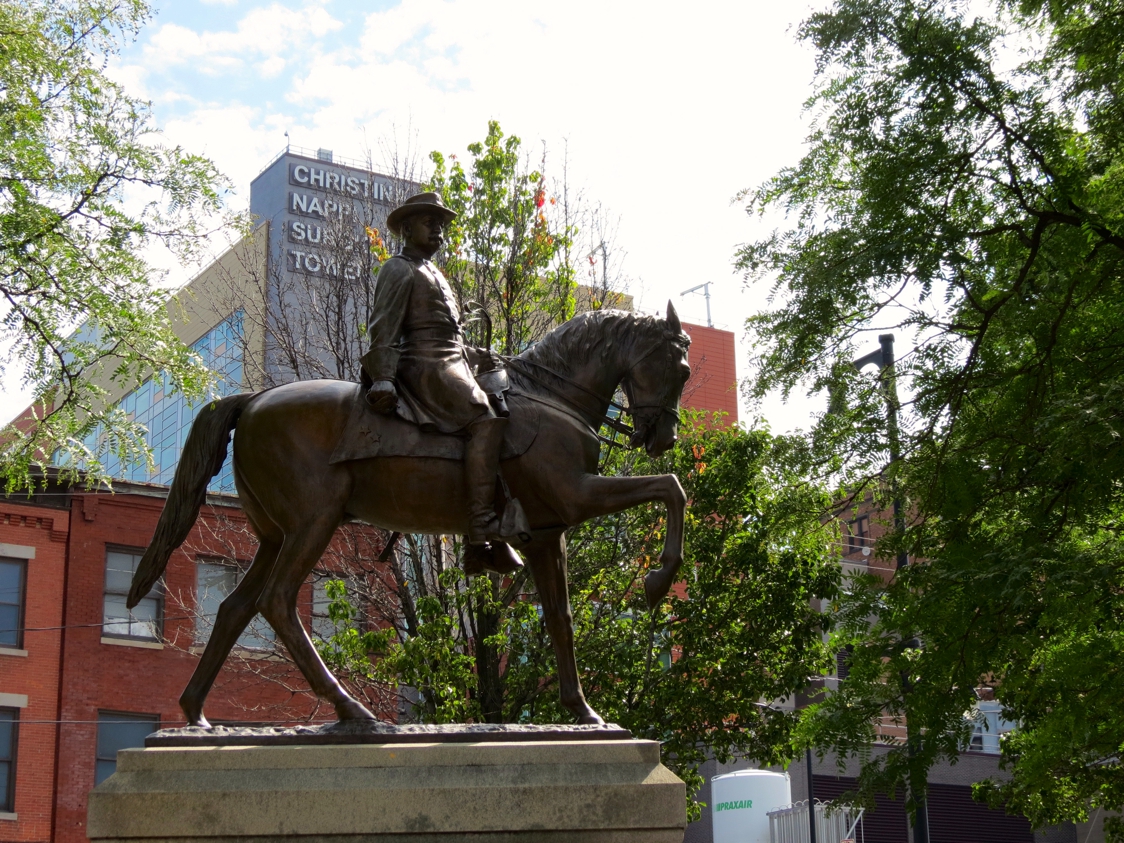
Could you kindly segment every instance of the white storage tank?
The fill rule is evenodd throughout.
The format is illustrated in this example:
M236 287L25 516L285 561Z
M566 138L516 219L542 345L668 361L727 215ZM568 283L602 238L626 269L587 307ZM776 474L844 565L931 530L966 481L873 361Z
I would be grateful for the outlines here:
M770 843L770 832L768 812L791 803L791 788L788 774L762 770L740 770L711 779L711 811L714 843Z

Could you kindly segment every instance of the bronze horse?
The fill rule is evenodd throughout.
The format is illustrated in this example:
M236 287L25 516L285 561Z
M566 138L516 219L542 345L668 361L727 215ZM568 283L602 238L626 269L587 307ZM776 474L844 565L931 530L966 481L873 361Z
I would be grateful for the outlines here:
M208 727L202 703L239 635L259 611L272 626L315 693L334 706L339 720L375 718L340 686L318 655L296 612L298 592L342 522L355 520L402 533L465 534L468 524L462 462L429 457L378 457L333 463L329 461L355 400L356 384L317 379L224 398L203 409L193 424L152 541L135 573L128 602L131 609L148 593L195 522L211 478L221 469L234 430L234 477L242 506L260 543L252 564L236 588L222 603L204 653L179 702L190 725ZM636 428L631 444L659 456L676 441L679 399L691 371L686 358L689 341L670 302L665 319L610 310L583 314L562 325L516 359L510 369L513 393L535 402L540 412L539 431L527 452L501 463L511 493L522 502L532 530L532 540L523 548L557 657L562 702L584 725L604 722L584 699L575 659L571 607L568 599L565 530L584 521L655 501L667 507L667 532L660 567L646 574L644 586L650 608L665 597L682 562L685 496L676 476L604 477L596 474L601 443L596 435L619 385L624 390Z

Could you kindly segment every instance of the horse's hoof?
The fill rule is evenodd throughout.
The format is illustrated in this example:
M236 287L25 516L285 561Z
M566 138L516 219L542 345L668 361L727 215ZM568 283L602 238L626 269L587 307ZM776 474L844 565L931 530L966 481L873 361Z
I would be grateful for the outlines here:
M353 699L349 699L335 706L337 717L340 722L349 721L377 721L377 719L367 708L357 701Z
M588 713L584 714L578 718L579 725L604 725L605 721L594 711L590 710Z
M671 584L666 568L660 568L649 572L644 579L644 587L646 602L649 611L654 611L667 595Z
M205 729L212 729L211 725L202 712L202 706L197 706L192 703L186 702L181 698L180 703L181 710L183 711L188 727L193 727Z

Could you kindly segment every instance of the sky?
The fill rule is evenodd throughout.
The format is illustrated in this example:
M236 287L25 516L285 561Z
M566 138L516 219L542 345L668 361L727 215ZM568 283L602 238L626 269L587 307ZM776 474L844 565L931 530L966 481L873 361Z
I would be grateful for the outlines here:
M132 94L147 99L166 140L211 157L232 182L234 207L247 206L250 181L287 145L328 148L344 158L363 159L390 145L459 154L484 135L490 118L521 138L527 150L548 150L548 167L568 156L570 180L618 219L617 242L641 310L662 310L670 298L684 320L706 323L705 301L700 294L678 295L709 280L713 323L742 335L744 318L765 304L767 289L748 289L732 267L737 244L765 235L767 223L749 216L734 196L798 160L810 125L801 108L812 90L813 52L796 41L796 27L812 8L801 3L726 2L652 3L575 0L544 2L493 0L276 0L156 0L154 18L107 68ZM803 425L821 401L795 399L786 405L771 399L760 409L775 432ZM11 416L27 403L8 388L1 409ZM169 283L185 282L194 270L176 268ZM746 375L748 351L739 343L739 374Z

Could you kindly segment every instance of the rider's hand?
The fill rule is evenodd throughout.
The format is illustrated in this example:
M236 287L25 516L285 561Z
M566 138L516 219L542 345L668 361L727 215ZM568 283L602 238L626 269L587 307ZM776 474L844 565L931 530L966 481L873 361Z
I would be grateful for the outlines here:
M470 347L466 347L466 351L468 355L469 363L480 373L491 371L502 367L502 359L488 348Z
M378 380L373 383L366 393L367 403L378 412L386 414L392 413L396 409L398 398L393 382L389 380Z

